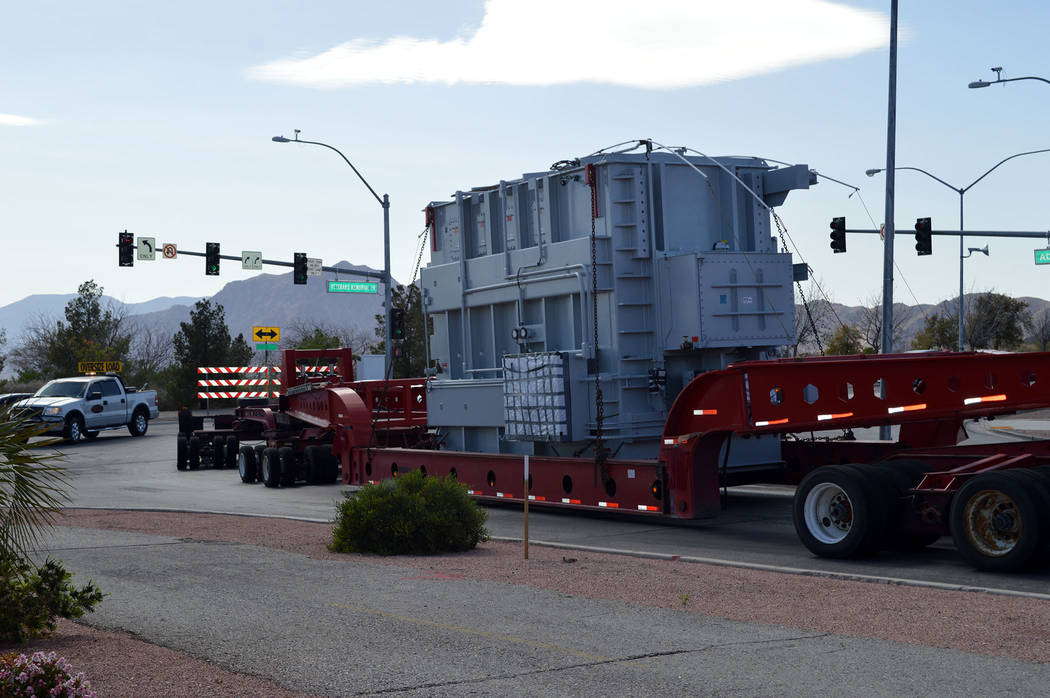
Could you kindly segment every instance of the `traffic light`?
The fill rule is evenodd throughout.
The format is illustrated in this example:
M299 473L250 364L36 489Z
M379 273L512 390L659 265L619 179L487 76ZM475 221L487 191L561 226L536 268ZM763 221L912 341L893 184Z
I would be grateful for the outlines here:
M845 217L837 217L832 219L830 226L832 231L830 235L831 241L831 248L834 253L843 253L847 251L846 242L846 226Z
M402 341L405 337L405 311L401 308L394 308L391 312L391 335L394 341Z
M220 259L220 243L207 242L205 249L205 271L206 275L219 275Z
M293 283L297 285L303 285L307 284L307 257L306 253L295 252L293 256L294 265L293 266Z
M919 256L932 255L932 229L931 218L926 218L917 218L915 225L915 239L916 241L915 248Z
M134 236L130 233L125 231L118 234L118 264L122 267L129 267L134 265Z

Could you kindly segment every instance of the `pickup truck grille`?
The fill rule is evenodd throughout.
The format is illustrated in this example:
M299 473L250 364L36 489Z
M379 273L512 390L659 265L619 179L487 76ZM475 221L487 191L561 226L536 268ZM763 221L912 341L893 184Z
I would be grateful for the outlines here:
M42 415L43 409L35 407L21 407L10 410L10 418L13 422L15 420L28 421L42 421Z

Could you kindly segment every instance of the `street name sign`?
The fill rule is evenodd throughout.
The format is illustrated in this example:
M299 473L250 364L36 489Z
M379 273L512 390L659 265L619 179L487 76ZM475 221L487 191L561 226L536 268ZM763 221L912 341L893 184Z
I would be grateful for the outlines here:
M280 341L280 328L271 326L253 326L252 331L252 338L257 342L266 342L275 344Z
M256 351L278 351L278 344L274 343L256 343Z
M261 251L242 251L241 255L242 261L242 269L247 270L262 270L262 260Z
M156 256L156 245L154 237L137 237L137 260L155 260Z
M1045 265L1050 264L1050 248L1045 249L1038 249L1034 250L1035 260L1035 265Z
M369 293L373 294L378 293L378 282L372 282L346 281L328 280L328 293Z

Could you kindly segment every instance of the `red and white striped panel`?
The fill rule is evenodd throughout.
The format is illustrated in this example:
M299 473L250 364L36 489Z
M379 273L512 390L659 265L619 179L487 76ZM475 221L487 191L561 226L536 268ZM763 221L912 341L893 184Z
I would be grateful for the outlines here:
M207 374L231 374L245 373L250 374L261 373L265 373L268 368L264 366L235 366L231 367L197 367L198 373ZM280 372L280 367L271 367L270 370L274 372Z
M270 392L197 392L197 398L221 399L240 398L261 398L270 396Z
M278 380L268 381L265 379L199 379L197 382L198 386L213 387L250 386L260 386L272 383L280 384Z

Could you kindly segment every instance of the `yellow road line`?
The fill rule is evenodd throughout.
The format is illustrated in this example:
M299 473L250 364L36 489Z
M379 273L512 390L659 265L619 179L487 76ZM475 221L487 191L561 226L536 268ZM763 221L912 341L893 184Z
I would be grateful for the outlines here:
M612 662L616 660L604 656L547 643L465 627L447 624L420 618L400 615L370 608L334 603L330 603L329 606L345 610L421 625L517 644L555 651L596 662Z

